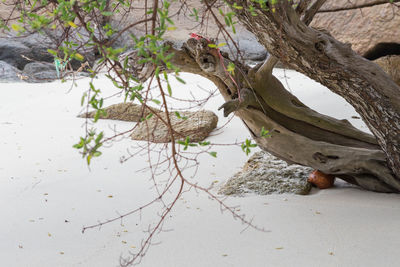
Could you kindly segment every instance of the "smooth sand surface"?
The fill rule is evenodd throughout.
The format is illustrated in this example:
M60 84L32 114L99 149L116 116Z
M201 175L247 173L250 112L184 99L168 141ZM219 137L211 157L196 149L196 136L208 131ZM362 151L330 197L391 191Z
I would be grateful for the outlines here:
M118 266L120 257L136 251L149 226L158 222L159 203L120 221L81 233L82 227L112 218L142 205L156 196L149 172L137 171L148 166L148 155L145 151L121 165L120 159L140 143L125 138L102 150L104 154L93 162L89 171L85 162L72 146L84 132L82 127L85 120L75 117L81 111L80 100L89 80L82 79L68 94L71 85L58 82L44 84L0 83L0 211L0 266L97 266ZM400 244L400 195L367 192L341 182L334 187L323 191L313 189L309 196L288 195L250 196L225 199L226 203L236 207L237 212L253 219L254 224L264 228L267 232L256 231L243 225L226 212L221 213L220 206L203 193L192 190L185 193L163 225L164 231L157 235L140 266L167 266L175 267L232 266L399 266L400 258L398 251ZM351 118L355 113L351 106L318 84L293 71L286 71L287 80L282 70L276 70L276 74L299 98L318 111L344 119L348 119L358 127L367 130L362 122ZM190 179L204 186L219 185L241 168L247 158L239 146L217 146L212 149L218 153L217 159L204 154L199 157L200 165L195 177ZM227 143L244 140L249 134L240 120L234 118L227 126L208 139L212 142ZM173 96L188 97L190 91L198 97L207 95L199 88L212 89L212 83L197 76L184 74L187 85L176 83ZM132 123L113 121L100 121L97 126L109 135L116 129L122 131L132 127ZM222 103L222 97L216 96L205 105L220 116L219 127L227 121L217 109ZM94 83L107 93L112 92L110 83L103 77ZM113 97L105 105L121 102L121 98ZM169 177L168 172L157 177L160 182ZM149 158L154 161L157 155L153 154ZM174 190L166 199L173 197ZM217 188L210 190L216 194Z

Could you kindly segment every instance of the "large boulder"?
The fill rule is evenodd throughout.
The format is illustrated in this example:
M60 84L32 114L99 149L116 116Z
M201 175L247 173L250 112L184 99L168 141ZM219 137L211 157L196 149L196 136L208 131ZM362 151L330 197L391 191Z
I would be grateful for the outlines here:
M242 170L235 174L220 188L219 193L227 195L232 195L241 196L247 193L255 193L260 195L288 193L304 195L308 194L311 189L311 185L307 180L309 174L314 170L310 168L298 165L289 165L285 162L264 151L261 151L256 153L247 161Z
M392 4L388 3L370 6L367 5L376 1L375 0L329 0L322 6L320 11L327 11L332 10L332 12L318 12L310 26L318 28L322 28L328 31L337 39L342 42L351 44L353 49L361 55L365 56L369 54L368 59L374 59L379 57L379 55L373 55L377 48L385 50L400 47L400 9ZM365 7L346 10L336 10L357 6L364 5ZM387 45L379 45L383 43Z

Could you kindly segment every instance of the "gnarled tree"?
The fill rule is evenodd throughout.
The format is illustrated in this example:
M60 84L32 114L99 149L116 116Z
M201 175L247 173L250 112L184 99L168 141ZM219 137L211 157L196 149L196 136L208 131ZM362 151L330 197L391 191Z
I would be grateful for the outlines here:
M152 79L163 68L167 71L176 71L177 66L183 71L199 74L214 82L227 102L223 106L225 116L233 112L242 119L261 148L289 162L310 166L325 173L333 175L369 190L384 192L400 192L400 89L380 67L352 51L351 47L336 40L328 33L308 26L326 0L306 1L272 0L235 0L222 2L214 0L201 1L206 13L210 13L221 30L225 31L215 12L217 4L228 5L233 10L236 17L258 40L272 56L262 64L252 68L223 54L207 39L200 37L189 39L181 49L159 44L171 16L168 12L169 1L140 1L139 6L131 1L52 1L32 4L17 0L7 2L23 15L22 20L28 29L43 29L48 35L52 28L65 33L65 45L55 54L61 58L67 55L78 59L82 58L73 47L92 47L108 66L110 78L113 70L116 75L114 82L127 91L132 89L132 82ZM278 59L285 64L326 86L349 102L362 117L374 136L361 132L343 120L338 120L318 113L305 105L285 89L281 83L271 73ZM135 41L137 50L127 55L116 56L123 50L111 48L122 34L137 26L144 26L145 39ZM132 23L125 25L118 24L119 29L114 28L107 17L117 10L124 10L120 19L141 13L142 17L134 18ZM260 134L262 128L270 130L271 138L262 138ZM227 67L235 64L235 75L230 74ZM12 15L0 25L7 25ZM94 153L96 149L88 149L86 153ZM150 46L142 47L145 42L151 42ZM182 0L183 10L188 3ZM87 102L97 106L92 99ZM232 18L228 17L228 23L232 24ZM45 16L52 12L52 17ZM151 107L144 105L151 112Z
M375 64L365 59L351 50L350 46L337 41L327 33L307 26L325 1L300 1L296 9L290 1L275 1L228 1L235 9L237 17L250 31L254 33L272 56L264 64L251 68L235 61L236 74L233 78L226 69L233 62L211 45L209 40L204 38L190 39L185 43L182 50L170 48L168 52L174 54L172 62L182 70L202 75L215 83L226 101L222 106L225 116L234 111L243 121L260 147L286 161L309 166L370 190L382 192L400 192L400 88ZM272 70L278 58L286 64L324 85L347 100L363 118L375 137L358 130L345 120L338 120L318 113L305 105L285 89L278 79L272 75ZM137 52L133 52L130 63L136 71L144 68L138 62ZM137 74L143 81L151 77L151 66L146 66L146 72ZM259 136L263 127L270 130L272 134L271 139ZM211 7L211 1L207 1L206 6Z

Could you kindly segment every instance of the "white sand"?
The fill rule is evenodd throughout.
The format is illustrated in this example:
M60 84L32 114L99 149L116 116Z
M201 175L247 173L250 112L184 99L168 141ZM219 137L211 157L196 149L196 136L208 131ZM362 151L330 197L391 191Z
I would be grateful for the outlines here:
M126 256L139 245L149 224L157 222L159 206L148 208L140 215L133 215L123 220L123 227L119 221L81 234L82 226L105 220L138 207L154 197L148 173L135 171L147 165L146 153L120 165L119 160L135 142L128 139L117 142L93 162L90 172L84 161L72 146L83 132L82 126L83 120L75 117L80 110L80 98L88 80L80 80L79 87L66 94L70 85L57 82L46 84L0 83L0 211L0 266L117 266L120 255ZM265 233L249 229L241 233L245 227L226 213L221 214L219 206L205 195L190 191L181 199L164 225L164 230L173 230L160 233L153 241L161 243L150 248L141 266L173 266L178 267L199 266L399 266L400 258L398 251L400 244L400 196L368 192L343 184L322 192L314 189L309 196L280 195L227 198L226 203L240 206L240 212L254 218L254 223L270 231ZM355 113L348 104L319 85L294 72L286 71L291 90L310 106L327 114L348 119L364 130L362 121L350 119ZM239 147L216 147L218 159L204 155L197 176L192 180L208 186L217 179L220 183L226 180L241 167L247 158ZM227 142L242 141L249 133L236 117L220 134L209 138L214 142ZM185 75L190 85L176 87L175 95L184 96L190 88L197 95L196 83L207 89L212 86L209 82L192 75ZM122 130L131 127L129 122L102 121L97 126L111 134L110 126ZM220 126L225 120L216 109L223 101L219 96L210 100L206 107L215 111L220 117ZM112 86L103 78L95 83L107 91ZM283 71L276 70L277 77L283 77ZM114 98L106 105L120 101Z

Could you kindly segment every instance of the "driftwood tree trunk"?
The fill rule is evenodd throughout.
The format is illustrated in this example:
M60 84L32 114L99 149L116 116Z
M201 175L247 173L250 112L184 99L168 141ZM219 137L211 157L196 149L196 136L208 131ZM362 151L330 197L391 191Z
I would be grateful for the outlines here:
M225 68L231 60L225 56L221 57L216 50L209 47L206 39L189 39L180 51L172 48L168 51L175 54L171 62L183 71L198 74L213 81L226 101L221 107L226 115L234 111L243 121L260 147L265 150L288 162L309 166L328 174L332 174L340 178L369 190L381 192L400 192L400 88L375 64L359 56L348 46L339 42L328 34L310 28L300 20L298 13L303 14L303 20L308 24L317 10L324 1L316 1L307 9L308 5L301 0L296 13L288 1L282 0L275 5L275 13L256 6L257 17L248 12L249 5L253 5L254 1L227 1L245 7L237 10L238 17L257 37L273 56L261 66L251 68L236 62L235 77L231 78ZM346 99L360 114L375 136L369 135L354 128L348 121L335 119L318 113L306 106L284 88L280 81L271 74L276 61L275 57L326 86ZM151 65L137 65L138 55L134 52L129 55L133 74L144 81L154 72ZM265 138L260 135L263 127L271 132L271 138Z
M236 63L234 83L225 69L230 60L226 57L221 58L216 50L209 47L206 39L189 39L180 50L170 48L169 52L175 54L171 62L183 71L198 74L214 82L226 101L221 107L226 115L234 111L243 121L260 147L265 150L290 163L295 163L312 167L326 173L333 174L340 178L369 190L384 192L400 192L400 183L387 166L385 154L380 148L374 137L355 128L347 121L339 120L320 114L306 106L298 99L285 89L281 83L272 74L273 62L267 61L264 65L253 68ZM147 80L153 72L152 65L137 65L138 59L136 52L130 52L128 56L131 69L140 80ZM268 138L261 136L262 127L270 131L272 137Z
M274 13L253 3L253 1L237 0L235 1L226 1L232 4L236 3L244 8L236 11L238 19L252 32L256 35L260 43L265 46L270 53L298 71L319 82L348 101L362 117L371 131L375 136L386 156L389 166L396 177L400 181L400 88L375 64L356 54L349 45L341 43L328 34L309 27L301 20L299 14L292 8L290 1L282 0L273 5ZM249 6L254 6L257 16L253 16L249 11ZM314 8L326 1L316 0ZM312 17L312 13L317 11L310 9L306 16ZM302 0L300 4L308 1Z

